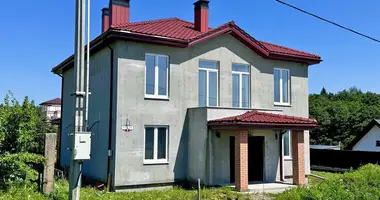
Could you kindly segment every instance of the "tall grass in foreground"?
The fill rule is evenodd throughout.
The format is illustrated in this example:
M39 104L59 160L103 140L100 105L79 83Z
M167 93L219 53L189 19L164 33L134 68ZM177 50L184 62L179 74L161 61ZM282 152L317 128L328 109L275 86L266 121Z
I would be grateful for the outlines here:
M360 200L376 200L380 199L380 166L376 165L369 164L362 167L358 170L352 172L348 172L339 176L333 176L329 179L316 183L308 188L309 187L301 187L292 189L280 194L276 195L275 198L277 200Z

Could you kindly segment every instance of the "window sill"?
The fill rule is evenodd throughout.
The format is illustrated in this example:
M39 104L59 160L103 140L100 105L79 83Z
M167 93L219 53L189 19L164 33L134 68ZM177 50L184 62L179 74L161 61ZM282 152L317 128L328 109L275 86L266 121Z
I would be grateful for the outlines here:
M149 95L145 95L144 98L146 100L159 100L168 101L171 99L167 96L161 96Z
M289 107L291 107L291 104L289 103L283 103L275 102L274 105L275 106Z
M284 161L292 161L292 158L290 157L284 157Z
M145 165L165 165L169 164L169 162L165 160L166 161L154 160L144 160L143 163Z

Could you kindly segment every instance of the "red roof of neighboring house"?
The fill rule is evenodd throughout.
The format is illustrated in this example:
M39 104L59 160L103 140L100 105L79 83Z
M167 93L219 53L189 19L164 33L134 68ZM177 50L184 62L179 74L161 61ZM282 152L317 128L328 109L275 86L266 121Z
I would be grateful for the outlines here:
M210 126L224 126L239 125L260 126L267 127L265 126L276 127L298 127L313 128L317 127L317 121L313 119L289 116L280 114L276 114L264 112L253 110L254 111L249 111L241 115L223 118L209 121L208 124Z
M194 23L176 18L164 19L123 24L112 25L109 30L98 37L91 42L91 48L99 48L100 44L104 43L108 39L112 38L132 40L141 42L186 48L215 37L224 34L230 34L251 49L260 55L265 58L272 59L296 62L311 64L316 64L322 61L320 56L313 54L277 45L257 40L251 36L238 26L232 21L224 24L216 28L209 28L209 31L203 33L194 29ZM58 70L73 64L74 57L71 56L53 69L52 71L57 73Z
M61 105L61 99L59 98L55 98L57 99L51 99L53 100L46 101L40 104L41 105Z

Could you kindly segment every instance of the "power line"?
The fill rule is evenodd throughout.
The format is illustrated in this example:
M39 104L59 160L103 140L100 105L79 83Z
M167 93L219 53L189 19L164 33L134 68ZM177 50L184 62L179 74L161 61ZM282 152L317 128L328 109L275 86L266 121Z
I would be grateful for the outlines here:
M339 24L329 20L321 17L315 14L309 12L297 7L287 3L280 0L275 0L278 2L292 8L304 13L313 17L317 18L321 20L339 27L343 29L351 32L358 35L362 36L366 38L374 41L380 43L380 40L364 34L352 29Z

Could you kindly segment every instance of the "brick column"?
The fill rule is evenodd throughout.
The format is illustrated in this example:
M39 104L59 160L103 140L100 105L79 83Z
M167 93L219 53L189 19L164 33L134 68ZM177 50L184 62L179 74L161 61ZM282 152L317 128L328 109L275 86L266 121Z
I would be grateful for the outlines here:
M237 130L235 137L235 186L237 191L247 191L248 189L248 130Z
M292 155L293 161L292 159L293 183L295 185L305 185L305 165L304 154L304 134L303 130L299 131L300 130L293 130L291 135L292 143Z

